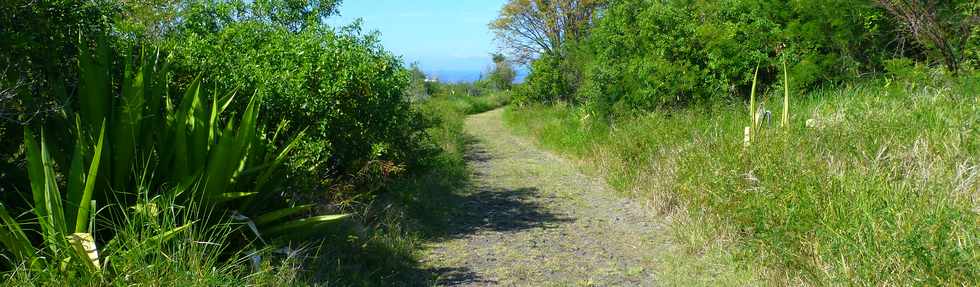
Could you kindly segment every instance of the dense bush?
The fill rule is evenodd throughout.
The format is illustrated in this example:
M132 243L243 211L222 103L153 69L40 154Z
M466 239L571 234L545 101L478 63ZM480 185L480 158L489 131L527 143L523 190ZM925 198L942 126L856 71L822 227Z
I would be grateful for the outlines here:
M262 244L297 238L318 230L311 226L340 217L314 217L283 223L334 206L307 204L337 193L301 194L310 190L351 190L361 194L380 189L389 177L437 152L428 143L424 122L403 95L410 75L399 59L382 49L375 34L363 34L357 25L336 29L324 25L325 17L335 14L337 1L200 1L102 2L42 1L28 4L21 1L0 4L0 45L5 51L0 56L1 135L0 164L1 257L0 270L15 268L11 278L18 282L113 282L149 280L138 264L181 270L187 275L160 272L160 276L176 276L174 280L215 280L204 285L225 284L244 272L241 247L262 248ZM66 249L96 243L111 263L101 262L108 271L92 277L85 256ZM98 203L88 212L99 220L87 220L80 210L90 203L89 196ZM74 233L88 233L94 240L64 240ZM77 221L90 224L90 230L73 228ZM284 175L275 170L280 164L292 168ZM214 248L199 248L190 242L206 242ZM106 143L94 144L102 133ZM30 125L35 133L23 132Z
M258 19L238 19L228 16L228 20L215 25L186 23L169 39L174 51L174 68L178 82L183 82L199 73L211 74L208 84L227 89L240 88L246 93L261 95L264 100L264 112L272 118L288 121L290 127L282 131L289 136L308 128L308 137L299 146L299 152L288 161L294 175L303 175L297 180L314 188L339 176L353 173L380 161L403 166L417 159L414 149L419 142L422 128L417 117L410 109L408 99L402 95L409 84L410 74L402 65L401 61L381 47L376 34L364 34L358 25L335 29L322 24L307 24L301 29ZM205 6L200 13L219 13L224 10Z
M886 60L897 56L928 64L943 63L944 55L931 42L902 32L907 23L891 15L888 10L872 1L821 0L817 1L764 1L760 0L676 1L621 0L612 2L603 12L583 41L565 43L558 52L542 56L533 63L527 86L515 98L543 102L558 99L589 103L599 110L639 109L648 110L659 107L707 100L711 98L740 97L748 95L754 68L760 67L760 89L767 89L778 83L784 61L796 89L805 89L828 83L837 83L864 75L882 72ZM977 17L970 3L959 1L929 5L945 18L938 23L946 30L974 28ZM940 35L960 44L950 50L966 64L958 65L969 70L976 61L975 38L970 31L961 31L960 35Z
M3 52L0 56L0 87L3 87L4 94L0 101L0 113L6 121L29 121L47 116L66 105L68 100L68 94L75 84L69 81L77 76L76 59L80 37L92 38L91 36L105 34L111 28L105 18L111 18L117 13L118 7L111 2L97 1L64 2L58 1L24 1L16 0L0 2L0 48Z
M110 28L110 23L106 21L118 13L118 6L109 1L30 1L15 0L0 2L0 74L0 169L7 172L0 172L0 190L13 190L23 185L26 174L19 166L20 157L13 155L18 154L23 142L22 128L25 124L43 122L64 113L66 106L78 104L70 95L77 86L77 61L79 38L84 37L90 39L106 33ZM15 199L11 192L0 192L0 199Z
M763 83L775 82L782 59L789 63L790 75L798 86L808 86L819 83L847 79L879 68L892 40L884 31L890 29L881 11L865 2L831 0L782 2L746 0L729 0L708 2L660 1L620 1L610 7L594 29L588 45L596 57L587 66L588 78L600 78L599 91L633 107L647 109L670 104L703 100L711 97L746 94L755 67L760 65Z
M553 55L545 54L533 61L531 67L533 72L529 75L524 84L517 88L515 95L515 101L519 103L536 102L552 102L569 98L574 91L570 82L562 70L562 58Z
M918 51L937 65L941 63L949 71L957 73L973 65L967 50L970 46L969 39L974 29L980 26L980 7L976 1L966 0L935 1L923 0L895 1L891 0L877 0L872 1L890 14L900 29L899 36L900 41L908 40L918 46Z
M963 65L969 68L975 69L980 69L980 25L977 25L972 31L967 39L967 43L965 44L964 53L966 63ZM975 9L980 9L980 4L976 4L979 6Z

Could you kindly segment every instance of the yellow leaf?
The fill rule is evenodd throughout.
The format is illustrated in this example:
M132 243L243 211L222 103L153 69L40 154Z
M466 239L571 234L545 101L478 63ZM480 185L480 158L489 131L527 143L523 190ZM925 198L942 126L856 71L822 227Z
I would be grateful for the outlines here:
M95 271L100 271L100 264L98 250L92 234L88 233L74 233L66 238L72 247L81 255L88 258L88 262Z

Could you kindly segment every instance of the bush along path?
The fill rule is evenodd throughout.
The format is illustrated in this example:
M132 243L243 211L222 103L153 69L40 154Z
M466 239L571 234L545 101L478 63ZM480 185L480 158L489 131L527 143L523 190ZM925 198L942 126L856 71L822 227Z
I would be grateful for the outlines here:
M523 286L582 285L590 286L655 285L655 268L667 247L666 225L645 210L652 210L614 193L602 181L582 175L573 164L540 149L524 139L513 136L501 121L503 108L467 118L465 131L473 137L468 145L467 159L472 171L471 185L464 191L466 200L459 215L449 219L448 235L427 245L423 262L424 267L436 273L438 285L456 286L515 285Z

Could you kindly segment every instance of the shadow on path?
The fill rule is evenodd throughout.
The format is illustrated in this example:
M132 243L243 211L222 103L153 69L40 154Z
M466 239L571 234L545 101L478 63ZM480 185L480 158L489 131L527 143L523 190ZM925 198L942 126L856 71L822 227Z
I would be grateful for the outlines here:
M448 238L458 238L482 230L502 232L513 232L533 228L547 228L552 223L567 222L572 219L562 218L545 210L539 205L528 200L538 192L537 188L528 188L508 189L496 187L479 187L477 192L462 198L463 202L458 203L463 213L458 217L450 219L450 227L447 233Z
M434 241L459 238L481 231L514 232L534 228L546 228L557 223L568 222L572 220L552 213L532 199L537 196L539 190L535 187L507 188L495 185L491 180L479 180L480 177L488 176L485 166L492 165L495 158L478 139L467 135L464 159L470 172L470 176L464 185L454 190L441 191L446 196L442 201L447 209L447 217L441 218L446 224L442 230L428 236Z
M407 232L416 235L422 241L435 243L472 236L482 232L496 232L507 233L536 228L547 228L572 220L552 213L532 199L537 196L538 189L533 187L507 188L495 185L487 173L498 158L486 148L483 143L474 137L466 134L463 161L458 158L437 165L435 169L423 176L413 177L397 184L390 193L385 194L378 202L386 202L376 214L383 214L395 210L394 214L401 214L394 225L384 223L363 229L368 232L359 236L373 239L359 242L346 248L331 246L334 254L326 258L347 257L344 262L326 262L321 268L329 273L343 273L341 284L365 286L416 286L495 285L496 281L486 278L464 266L427 267L423 262L417 262L413 243L402 243L400 237L388 234L394 232ZM401 229L402 231L385 230L391 228Z
M482 232L515 232L535 228L548 228L562 222L567 222L571 220L552 213L531 199L538 194L538 189L534 187L506 188L494 185L492 181L479 179L488 175L485 166L494 164L495 156L484 147L482 142L471 136L466 136L465 160L470 174L464 184L454 190L442 190L440 195L443 212L435 212L443 215L441 224L435 224L439 227L426 237L433 242L462 238ZM494 284L493 280L484 278L465 267L443 267L424 270L435 278L438 285L447 286L481 284Z
M446 286L469 285L475 284L494 285L497 281L483 278L468 268L462 267L453 267L451 268L433 268L425 270L425 271L433 276L435 285L440 286ZM421 284L424 282L418 282L422 285L432 285L433 282L427 282L431 284Z

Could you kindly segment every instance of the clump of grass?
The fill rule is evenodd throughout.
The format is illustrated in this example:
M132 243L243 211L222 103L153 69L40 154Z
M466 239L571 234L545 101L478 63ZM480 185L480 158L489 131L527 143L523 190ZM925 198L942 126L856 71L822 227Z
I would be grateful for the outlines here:
M977 128L978 105L963 102L972 91L944 83L897 94L885 89L883 81L873 81L837 88L833 87L811 92L783 112L804 115L822 123L814 128L790 124L781 132L753 138L752 149L744 149L740 141L747 115L742 105L719 103L666 112L655 112L599 124L613 128L584 128L575 115L577 108L536 106L512 109L504 116L517 131L535 136L543 145L597 164L592 166L616 189L651 198L658 202L677 202L684 212L715 226L733 226L729 228L714 228L715 235L739 251L733 253L744 265L765 264L760 274L777 284L860 285L975 285L980 279L980 248L975 234L980 234L975 191L980 187L977 176L980 154L980 132ZM681 221L673 227L680 237L688 237L696 229ZM712 248L694 246L692 255ZM705 240L681 240L703 245ZM670 210L670 203L659 206Z
M437 94L420 105L427 106L438 106L442 109L446 110L455 111L467 115L480 113L501 107L510 103L511 95L511 91L498 91L483 95L479 95L475 96L461 93L443 94Z
M230 286L295 284L287 274L295 274L298 270L287 261L265 260L263 265L254 267L249 263L254 256L271 254L270 250L260 250L250 253L234 251L230 243L242 226L221 218L213 218L214 222L205 225L199 218L210 218L209 211L201 209L202 205L183 205L175 198L183 191L176 189L152 196L146 187L142 185L136 193L140 200L130 208L132 212L118 213L102 213L97 218L99 228L115 230L115 235L100 248L102 265L98 272L92 272L78 263L64 264L33 264L24 261L2 276L4 286L92 286L144 284L150 282L164 286Z

